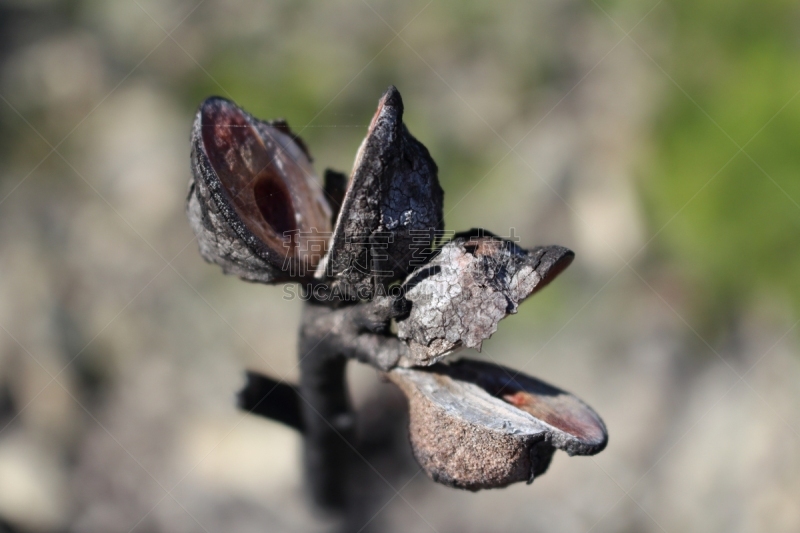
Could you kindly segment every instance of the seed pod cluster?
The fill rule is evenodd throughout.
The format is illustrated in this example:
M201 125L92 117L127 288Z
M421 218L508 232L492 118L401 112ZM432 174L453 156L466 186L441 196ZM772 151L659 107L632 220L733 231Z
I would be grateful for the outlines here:
M303 280L313 274L343 301L370 300L394 282L405 278L417 262L429 256L438 234L443 230L443 192L438 182L437 168L426 147L410 134L402 119L404 105L397 89L391 86L383 95L358 154L349 182L339 172L327 171L324 189L317 181L306 146L283 121L269 122L258 120L227 100L211 97L202 104L196 116L192 136L192 179L187 210L204 258L222 266L225 271L252 281L271 283Z
M242 394L243 407L301 430L313 444L323 485L337 478L340 464L324 469L340 438L301 405L299 390L312 394L319 409L347 412L343 373L346 357L366 362L381 370L404 391L409 401L411 445L416 459L435 481L467 490L500 487L544 474L556 449L583 456L600 452L608 442L606 428L595 412L571 394L502 366L468 360L443 364L444 357L462 348L477 348L496 331L500 320L516 312L520 303L549 283L571 263L575 254L559 245L526 249L481 229L462 233L436 248L443 226L443 193L438 181L437 168L427 149L411 135L402 120L404 108L399 92L392 86L382 96L349 176L327 170L324 185L318 183L307 147L284 121L262 122L224 98L209 98L198 108L192 131L192 179L186 206L203 258L246 280L266 283L303 282L316 304L305 306L300 344L306 354L300 389L265 378L251 379ZM396 319L396 335L391 333L390 318ZM386 296L390 289L399 289L399 295Z

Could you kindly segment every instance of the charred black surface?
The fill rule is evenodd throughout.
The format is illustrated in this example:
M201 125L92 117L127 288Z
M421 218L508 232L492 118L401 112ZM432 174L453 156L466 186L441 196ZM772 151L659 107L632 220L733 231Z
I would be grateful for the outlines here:
M280 422L301 432L305 432L305 426L302 415L300 401L297 387L287 383L275 380L262 374L252 371L246 371L246 384L237 396L239 408L254 414Z
M438 168L424 145L411 135L402 121L403 103L397 88L390 87L382 97L367 134L359 150L332 240L331 251L324 269L318 270L318 277L327 276L331 278L331 283L344 285L361 299L371 299L379 288L384 288L394 281L403 279L413 269L415 260L419 260L435 243L437 232L443 229L443 192L438 182Z

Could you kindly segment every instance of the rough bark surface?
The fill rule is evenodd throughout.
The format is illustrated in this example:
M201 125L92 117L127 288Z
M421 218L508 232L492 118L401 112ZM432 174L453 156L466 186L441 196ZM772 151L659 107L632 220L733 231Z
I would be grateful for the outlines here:
M440 364L424 369L393 369L387 376L405 392L409 400L410 421L409 434L415 457L431 478L447 485L470 490L503 487L518 481L532 482L535 477L545 472L556 448L565 450L570 454L589 455L600 452L607 443L607 433L601 420L587 405L568 393L502 366L466 360L448 366Z
M406 345L389 332L389 321L393 313L393 303L390 298L382 297L367 303L335 309L319 303L310 303L305 306L300 333L301 338L311 339L311 343L326 353L339 355L365 363L382 370L387 370L397 365L398 361L408 353Z
M270 283L280 278L280 271L254 252L231 226L213 200L206 183L199 180L191 183L187 200L187 215L193 231L198 241L201 256L207 261L221 266L224 273L234 275L248 281Z
M408 343L410 353L403 366L428 365L463 347L480 349L482 342L494 333L500 320L510 314L516 313L520 303L535 291L545 285L571 262L574 254L566 248L557 246L541 247L528 251L480 229L457 236L443 246L435 258L409 276L405 283L405 297L411 304L409 316L398 321L398 337Z
M363 300L370 300L379 288L384 288L393 281L403 279L413 268L413 263L429 251L443 226L443 192L438 182L437 168L427 149L409 133L402 121L403 103L397 88L390 87L382 97L367 134L357 154L354 167L333 235L330 254L317 270L317 278L328 278L344 292Z

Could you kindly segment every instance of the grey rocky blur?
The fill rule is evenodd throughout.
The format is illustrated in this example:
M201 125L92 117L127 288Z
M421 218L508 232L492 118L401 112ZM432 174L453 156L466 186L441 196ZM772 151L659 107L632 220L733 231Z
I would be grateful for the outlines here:
M436 159L443 184L448 229L513 228L523 247L554 241L577 252L571 270L499 325L500 334L470 356L500 363L576 392L603 416L612 438L602 456L578 460L556 454L547 476L532 485L475 494L447 490L418 472L406 441L401 396L367 367L351 365L354 400L367 441L359 491L364 515L348 517L350 529L368 531L797 531L800 527L800 362L790 313L771 301L757 302L720 337L702 341L692 332L682 280L644 248L658 229L647 226L634 177L668 79L600 12L580 2L498 2L491 8L452 2L294 2L137 0L96 3L85 0L3 0L0 11L0 530L40 532L329 531L330 523L311 512L301 487L300 437L287 427L235 411L235 392L244 382L244 367L297 381L296 335L302 302L285 298L284 288L243 283L201 260L184 212L189 154L188 139L196 105L211 93L234 99L262 118L284 117L312 148L315 168L349 169L382 90L391 82L410 104L404 120ZM636 39L655 52L670 46L663 24L645 22ZM629 30L651 9L622 6L612 13ZM654 11L654 21L668 20L669 12Z

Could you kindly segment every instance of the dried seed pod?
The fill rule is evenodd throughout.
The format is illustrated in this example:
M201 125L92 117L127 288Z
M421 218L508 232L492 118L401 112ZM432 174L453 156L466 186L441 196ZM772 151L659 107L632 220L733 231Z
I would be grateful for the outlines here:
M591 408L569 393L503 366L469 360L462 360L449 365L439 364L424 368L408 369L396 368L387 373L388 377L403 390L409 401L409 435L415 457L433 480L454 487L471 490L503 487L519 481L529 482L546 471L555 449L562 449L570 455L593 455L603 450L607 442L607 431L601 419Z
M304 144L283 121L265 122L254 118L230 101L214 97L201 104L193 124L191 163L193 174L188 200L187 210L192 227L198 239L202 256L208 261L221 265L224 271L252 281L277 282L303 278L312 274L324 254L331 227L331 210L315 177L308 152Z
M345 295L370 300L378 291L394 281L403 279L412 269L412 263L429 251L438 233L443 227L443 192L438 182L436 165L425 147L409 133L402 121L403 103L397 88L390 87L383 95L356 157L354 168L334 231L330 253L317 271L317 278L330 278L330 284L339 287Z
M527 251L506 240L497 237L483 230L474 230L458 235L442 247L438 255L427 264L410 275L404 284L404 297L412 303L408 317L398 321L398 336L408 344L410 353L403 364L407 366L432 364L461 347L480 349L483 340L489 338L496 330L499 321L509 314L516 313L519 305L524 299L547 284L570 264L575 255L570 250L557 246L540 247Z

